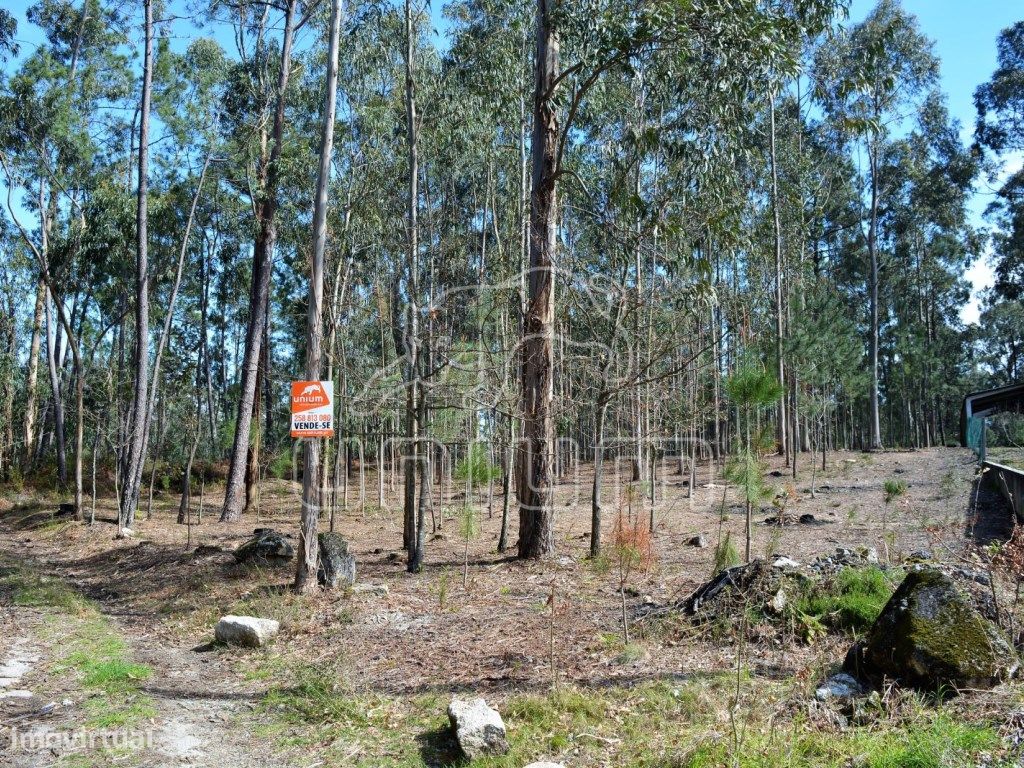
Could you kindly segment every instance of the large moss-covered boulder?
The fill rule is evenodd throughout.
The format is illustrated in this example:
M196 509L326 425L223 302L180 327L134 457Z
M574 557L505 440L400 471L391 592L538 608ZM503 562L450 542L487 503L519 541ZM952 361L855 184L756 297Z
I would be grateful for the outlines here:
M274 530L266 528L256 528L254 532L253 538L242 545L235 551L234 555L238 563L249 562L262 566L278 566L287 564L295 557L294 547L285 536Z
M350 587L356 582L356 561L354 556L349 552L348 543L340 534L334 532L318 533L318 581L327 588L336 588L340 585Z
M1019 667L1020 660L1013 646L995 624L982 616L948 576L935 569L923 568L910 572L884 608L870 631L859 659L860 673L878 677L886 676L915 687L934 690L944 686L960 688L990 687L1013 676Z

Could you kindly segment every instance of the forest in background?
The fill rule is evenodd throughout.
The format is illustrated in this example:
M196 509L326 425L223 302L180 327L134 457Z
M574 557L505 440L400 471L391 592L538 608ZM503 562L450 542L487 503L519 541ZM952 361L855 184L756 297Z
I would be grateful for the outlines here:
M898 2L882 0L863 22L849 25L834 0L581 2L457 0L446 5L447 40L433 33L429 8L418 2L213 2L201 12L174 4L41 0L26 16L46 37L34 51L20 51L13 15L0 11L0 158L6 190L0 226L0 478L74 493L76 514L88 517L87 495L115 493L125 529L156 482L181 494L182 521L199 482L223 480L222 518L233 521L257 504L263 477L291 477L297 461L288 432L288 383L318 370L335 384L337 439L324 441L303 474L315 480L313 511L332 516L353 473L368 465L403 471L403 541L413 571L422 560L431 484L453 474L500 484L505 525L498 545L530 558L551 552L552 486L571 464L616 457L651 494L666 458L688 467L730 456L737 481L769 451L782 453L792 469L831 450L929 446L957 442L963 393L1019 379L1024 319L1019 297L1024 258L1024 174L999 175L999 162L1024 146L1024 21L1000 35L998 70L978 91L975 142L967 146L945 105L932 44ZM970 292L964 270L991 245L996 275L977 326L959 319ZM978 184L999 184L985 232L972 226L967 205ZM592 489L593 554L601 550L601 469ZM309 309L317 268L322 272L322 314Z

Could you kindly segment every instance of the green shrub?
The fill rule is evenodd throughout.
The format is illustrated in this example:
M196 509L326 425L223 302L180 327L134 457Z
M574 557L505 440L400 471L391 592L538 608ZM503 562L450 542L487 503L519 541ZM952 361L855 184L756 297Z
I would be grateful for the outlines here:
M292 475L292 451L286 450L275 455L271 460L267 468L267 473L272 477L276 479L291 479Z
M501 468L497 465L491 464L486 446L479 443L474 443L469 448L467 456L456 465L455 474L460 481L471 480L475 487L486 483L490 480L499 478L501 474Z
M870 566L863 568L847 568L839 572L834 579L816 586L797 603L797 611L833 628L863 632L870 628L893 593L895 585L888 575L876 566Z
M716 547L714 557L713 576L726 569L734 566L740 564L740 557L737 548L732 542L730 533L726 532L725 536Z
M884 481L883 487L885 498L885 503L888 504L897 498L905 494L907 490L907 486L903 481L894 479L888 479Z

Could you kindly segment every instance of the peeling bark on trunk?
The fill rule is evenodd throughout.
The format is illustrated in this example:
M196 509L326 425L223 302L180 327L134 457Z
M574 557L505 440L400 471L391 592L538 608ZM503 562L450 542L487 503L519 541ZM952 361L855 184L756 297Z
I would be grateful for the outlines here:
M552 407L554 372L553 338L554 334L554 278L552 266L557 245L557 174L559 125L554 98L559 70L559 41L553 26L551 0L537 0L537 15L534 120L532 147L532 189L530 205L530 272L528 278L528 297L523 330L521 381L522 385L523 439L519 449L518 495L520 505L519 558L539 558L554 552L554 517L551 469L554 438Z
M38 402L37 398L38 384L39 358L40 353L45 293L45 283L40 279L37 286L36 299L33 317L31 341L26 384L26 404L24 422L24 454L26 466L31 463L36 436L36 420L38 412Z

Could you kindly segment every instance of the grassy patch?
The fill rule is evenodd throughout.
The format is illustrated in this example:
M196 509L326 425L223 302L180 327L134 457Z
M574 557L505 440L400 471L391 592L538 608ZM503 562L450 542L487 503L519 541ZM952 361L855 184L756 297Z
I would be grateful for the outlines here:
M796 609L798 613L812 618L829 627L862 633L871 627L895 589L894 577L874 565L862 568L845 568L832 579L817 585L797 602Z
M66 670L75 672L83 688L92 694L83 702L87 717L85 726L92 728L126 727L155 716L156 712L151 701L141 690L141 684L153 674L148 666L132 662L126 644L102 615L95 613L70 626L64 621L55 622L68 637L67 646L73 650L58 663L58 671Z
M489 694L486 700L501 712L508 730L509 754L481 757L473 762L474 768L518 768L533 761L550 760L570 765L612 765L636 768L693 768L734 765L744 768L774 768L781 765L803 768L933 768L974 765L983 753L999 755L999 736L986 722L972 723L969 718L919 703L904 713L886 711L873 725L839 731L808 719L802 709L790 710L794 689L782 683L745 677L738 714L744 735L735 748L728 719L736 681L731 673L644 682L629 686L586 687L565 686L545 693ZM315 750L323 765L351 768L417 768L466 765L450 732L446 714L448 693L395 696L353 691L332 666L290 666L273 660L270 677L276 681L264 701L264 734L272 737L283 750Z
M61 581L32 572L22 568L8 567L0 578L0 588L11 593L11 602L17 606L41 608L48 608L76 615L84 615L90 611L88 601Z
M795 727L768 737L758 733L743 742L738 751L726 740L706 740L680 761L668 764L697 768L734 764L740 768L773 768L780 765L802 768L836 767L854 765L866 768L945 768L974 765L982 755L998 748L999 736L990 726L961 723L944 714L930 712L923 722L892 725L881 730L853 729L839 733L816 731L806 727Z
M275 619L279 622L283 631L287 632L301 628L310 622L308 603L303 597L284 586L266 583L254 590L232 606L228 612L237 615L258 616Z
M481 757L472 763L483 768L516 768L541 759L559 759L576 765L582 759L611 759L615 765L655 765L645 760L654 743L665 742L681 750L685 740L693 736L680 726L710 722L721 713L717 702L726 700L729 678L715 676L682 686L663 681L646 682L630 688L583 689L569 686L547 693L518 694L505 698L490 695L487 700L501 712L508 728L510 752L505 756ZM413 768L465 764L451 734L446 713L449 697L442 693L393 697L352 691L333 668L302 665L273 675L279 681L264 698L265 734L273 737L281 748L316 748L325 766Z
M57 660L54 671L58 673L73 672L89 695L83 703L86 717L82 725L87 728L126 727L156 715L151 701L140 690L141 683L151 676L151 668L131 661L128 647L112 625L89 600L63 582L20 567L7 566L0 573L0 590L9 593L14 605L40 609L46 613L45 631L61 639L60 647L69 649L66 655Z

